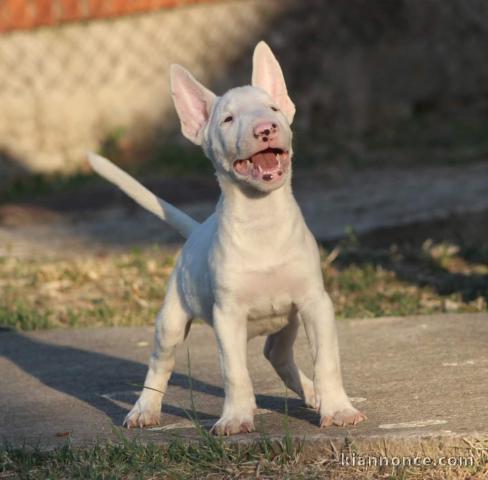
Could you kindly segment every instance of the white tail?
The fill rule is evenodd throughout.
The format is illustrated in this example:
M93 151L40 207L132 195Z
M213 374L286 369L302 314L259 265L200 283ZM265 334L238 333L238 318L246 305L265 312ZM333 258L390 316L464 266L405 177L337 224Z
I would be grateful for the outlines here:
M199 223L186 214L175 207L156 196L136 180L107 159L93 153L88 153L88 160L94 170L100 175L117 186L136 202L149 211L165 221L180 233L183 237L187 238Z

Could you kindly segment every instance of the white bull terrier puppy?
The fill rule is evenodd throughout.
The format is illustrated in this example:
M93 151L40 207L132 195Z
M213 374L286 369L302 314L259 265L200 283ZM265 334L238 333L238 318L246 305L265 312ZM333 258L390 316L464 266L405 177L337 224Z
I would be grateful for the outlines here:
M194 318L204 319L215 331L225 387L225 401L222 415L213 428L214 433L227 435L253 431L256 404L246 359L248 338L261 334L268 335L263 352L286 385L303 399L305 404L320 411L320 427L354 425L367 418L350 404L342 383L333 305L324 289L317 243L305 223L291 189L292 137L290 126L296 109L288 96L281 68L268 46L261 41L254 50L252 85L232 89L219 98L199 83L181 66L173 65L171 69L171 88L183 135L202 148L214 165L222 193L214 214L201 224L152 194L136 181L104 158L90 153L89 159L94 170L117 185L140 204L166 221L187 238L170 279L164 304L157 318L154 351L151 356L142 394L123 422L128 427L159 425L163 396L175 363L175 349L185 339ZM314 367L313 382L302 373L294 362L293 347L300 319L304 324L311 349Z

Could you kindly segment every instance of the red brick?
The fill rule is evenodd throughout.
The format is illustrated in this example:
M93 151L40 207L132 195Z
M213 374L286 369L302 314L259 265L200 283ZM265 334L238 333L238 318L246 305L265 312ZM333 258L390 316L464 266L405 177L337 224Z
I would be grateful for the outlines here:
M92 18L103 17L103 13L104 13L106 0L88 0L88 17Z
M82 18L83 13L80 7L80 0L60 0L60 21L65 21L76 20Z
M7 0L1 9L5 10L4 16L5 18L5 30L9 30L18 27L22 28L27 17L27 4L22 1L11 0Z
M128 6L131 2L130 0L112 0L112 14L115 15L122 15L126 13Z
M126 15L165 8L171 8L189 4L204 3L214 3L222 0L0 0L0 32L18 29L29 29L44 25L53 25L60 22L112 17Z
M53 0L37 0L35 3L35 11L33 19L33 23L36 25L46 25L54 23L56 19L54 18L53 11Z

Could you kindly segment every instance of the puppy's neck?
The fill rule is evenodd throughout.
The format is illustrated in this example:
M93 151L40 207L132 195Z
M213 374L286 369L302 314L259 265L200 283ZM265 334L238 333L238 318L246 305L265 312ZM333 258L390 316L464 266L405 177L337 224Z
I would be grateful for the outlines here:
M269 192L261 192L238 184L234 180L222 175L218 175L219 183L222 191L222 195L218 207L218 212L221 219L228 223L230 223L236 227L241 226L247 228L275 228L275 224L289 223L290 219L298 208L292 192L290 177L282 187Z

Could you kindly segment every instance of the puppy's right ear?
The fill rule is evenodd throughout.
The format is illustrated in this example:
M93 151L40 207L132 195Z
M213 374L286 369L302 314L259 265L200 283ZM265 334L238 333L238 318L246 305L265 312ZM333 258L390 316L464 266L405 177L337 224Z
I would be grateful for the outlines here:
M183 135L195 144L200 145L203 139L203 130L208 121L212 106L215 100L215 95L198 82L194 78L187 70L179 65L175 64L170 68L171 92L176 110L180 120Z

